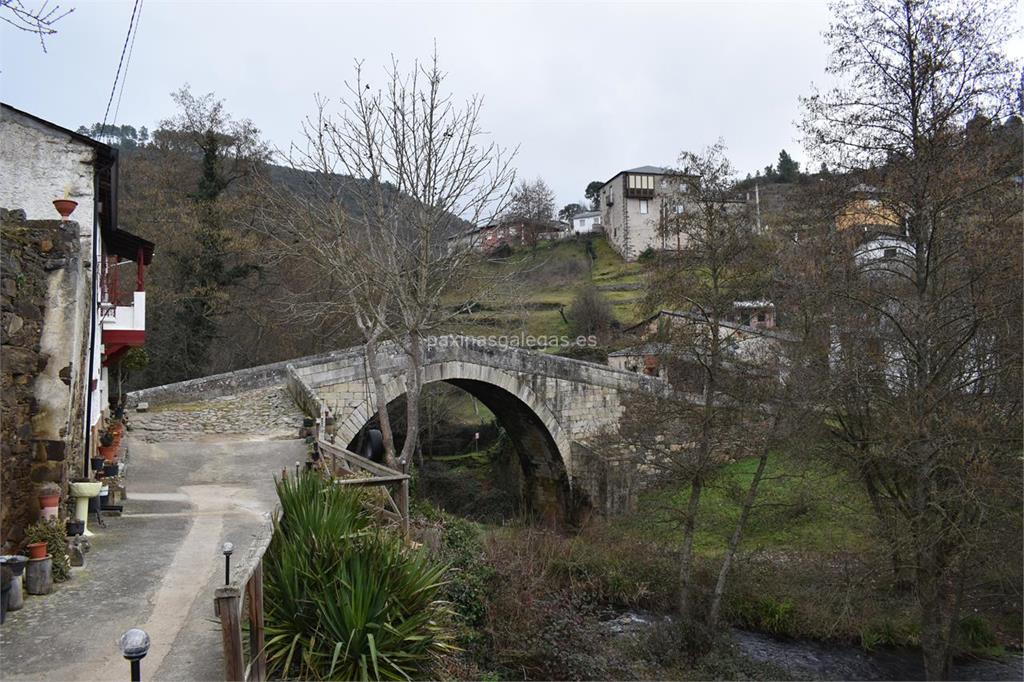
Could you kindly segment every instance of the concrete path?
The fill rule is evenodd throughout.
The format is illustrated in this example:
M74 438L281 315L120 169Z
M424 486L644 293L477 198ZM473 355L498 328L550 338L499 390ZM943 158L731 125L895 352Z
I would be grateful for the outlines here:
M213 592L223 581L224 565L219 546L227 540L236 544L236 557L242 555L268 512L276 506L272 477L306 456L304 444L294 438L302 416L289 412L289 428L280 423L260 435L224 434L202 435L192 441L182 440L178 429L173 440L159 441L159 432L140 429L129 434L128 495L123 516L106 518L106 529L89 526L97 532L83 568L74 570L72 581L57 585L52 595L26 598L24 609L11 614L0 630L0 680L127 680L128 665L121 657L116 638L130 627L142 627L151 635L152 647L141 668L146 680L223 680L219 625L213 614ZM181 409L162 409L163 420L179 416L185 423L196 408L187 405ZM137 415L141 427L148 417ZM144 443L141 433L153 440Z

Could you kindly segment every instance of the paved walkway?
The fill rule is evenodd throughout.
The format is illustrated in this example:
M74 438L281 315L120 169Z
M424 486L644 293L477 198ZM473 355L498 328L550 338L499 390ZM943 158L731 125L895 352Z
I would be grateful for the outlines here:
M213 590L223 582L222 542L232 541L241 556L262 522L264 512L272 510L276 502L272 475L304 458L304 444L295 438L302 416L286 403L261 423L250 418L255 406L267 401L267 390L222 401L210 412L208 402L162 409L150 415L131 415L135 427L129 434L128 495L123 516L106 518L107 528L90 527L97 532L84 568L74 569L72 581L57 585L52 595L26 598L24 609L11 614L0 630L0 678L14 680L98 680L127 679L128 665L121 657L116 638L126 629L140 626L150 634L153 644L141 667L146 680L223 680L219 625L213 615ZM210 434L195 426L194 414L219 412L234 433ZM146 429L155 422L165 429ZM158 434L170 432L166 441Z

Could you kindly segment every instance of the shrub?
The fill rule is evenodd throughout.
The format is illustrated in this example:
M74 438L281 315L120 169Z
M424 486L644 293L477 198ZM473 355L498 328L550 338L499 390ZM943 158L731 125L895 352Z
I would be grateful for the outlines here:
M731 607L731 620L742 627L781 636L794 636L798 634L796 614L794 603L788 599L779 599L769 596L765 596L758 599L750 600L736 600Z
M988 622L982 617L975 615L968 615L960 620L957 627L956 643L960 648L971 651L985 651L993 648L998 645L997 637Z
M443 588L443 593L458 618L467 626L475 628L482 623L486 610L489 583L495 575L493 568L486 562L482 529L477 523L441 512L440 517L443 527L439 554L444 563L449 566L448 579Z
M609 330L614 319L611 307L607 301L595 287L588 286L577 293L568 311L568 315L572 335L579 336L602 335Z
M641 263L648 263L654 261L658 253L651 247L649 246L641 252L637 257L637 261Z
M912 647L920 645L919 629L916 623L906 621L900 622L888 617L867 622L860 630L860 645L866 650L870 651L879 647Z
M598 622L594 608L571 594L552 571L553 559L566 553L566 540L553 533L530 529L513 529L492 533L485 544L488 561L496 571L485 620L485 628L489 641L494 667L503 670L508 679L606 679L607 652L600 635L588 626Z
M446 611L438 599L445 568L430 561L424 552L410 550L392 531L376 527L362 505L362 493L350 487L331 485L315 473L307 473L276 483L283 514L266 557L266 624L268 669L272 676L323 679L404 679L428 667L435 654L448 649L446 633L437 621Z
M67 539L64 525L56 519L43 519L29 526L25 532L25 544L31 544L44 541L47 545L47 550L52 558L52 572L55 582L62 582L67 580L71 577L70 560L67 550Z

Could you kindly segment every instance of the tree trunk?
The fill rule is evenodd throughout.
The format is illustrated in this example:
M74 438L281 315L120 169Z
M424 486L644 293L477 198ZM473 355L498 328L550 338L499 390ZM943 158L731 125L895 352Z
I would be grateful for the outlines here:
M423 351L422 340L416 331L409 334L407 352L410 365L407 372L406 387L406 436L399 462L401 470L406 473L410 470L419 435L419 407L422 384Z
M862 466L861 475L872 509L880 528L884 534L890 550L890 564L894 583L898 589L906 588L908 583L903 580L899 547L899 539L893 527L893 521L887 517L882 504L881 496L873 475Z
M693 546L693 538L695 527L695 521L702 489L702 482L698 477L691 481L690 495L684 520L683 527L682 547L679 571L680 586L679 591L678 612L681 619L686 620L691 619L692 599Z
M957 618L957 601L954 590L946 577L931 575L918 575L918 598L921 609L921 644L926 680L949 680L951 674L952 636Z
M744 500L739 518L729 542L725 556L718 575L707 620L709 628L713 629L717 627L726 584L729 572L747 521L756 498L759 485L763 477L769 453L763 451L759 459L758 465Z
M393 432L387 408L387 402L384 383L377 362L377 347L375 334L366 337L365 354L368 369L374 386L375 401L378 421L380 426L385 454L385 464L392 468L396 467L395 449Z

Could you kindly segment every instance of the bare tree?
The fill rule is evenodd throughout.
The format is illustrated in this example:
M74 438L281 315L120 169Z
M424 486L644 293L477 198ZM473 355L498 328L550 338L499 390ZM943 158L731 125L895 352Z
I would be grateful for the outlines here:
M22 0L0 0L0 19L19 30L38 35L42 49L46 52L45 41L46 37L57 33L55 26L59 21L74 11L74 8L64 9L58 4L50 5L49 0L44 0L38 7L32 8L26 6Z
M521 181L515 188L503 217L507 220L518 220L545 223L550 222L555 214L555 194L541 178L537 178L533 182Z
M684 197L667 196L667 204L675 200L687 209L673 218L682 249L676 254L658 259L650 274L650 307L674 306L679 313L672 325L661 331L661 339L669 343L668 357L675 365L668 378L685 398L636 399L624 422L623 437L644 452L651 465L662 471L662 478L688 485L689 493L681 517L681 540L678 611L682 617L693 622L693 541L702 492L730 460L753 455L767 458L767 440L750 434L776 434L771 413L763 413L771 394L750 390L754 379L770 387L778 383L780 373L736 352L735 326L728 323L736 300L749 297L762 283L765 264L759 256L759 243L742 203L732 200L733 171L720 142L700 153L683 152L676 175L689 178ZM717 619L729 569L747 517L745 513L732 541L715 592L712 625ZM756 495L761 473L752 482L750 505ZM660 434L651 444L650 433Z
M834 5L835 21L825 37L833 49L828 71L841 82L834 90L804 99L807 147L833 169L869 169L853 175L872 196L868 199L843 198L889 217L887 221L849 220L850 210L821 226L818 236L801 241L805 260L812 252L846 265L825 272L817 285L828 294L819 320L829 331L826 347L819 347L821 397L833 441L856 466L892 548L894 561L909 574L921 611L921 642L928 679L948 679L954 639L965 589L979 557L974 539L1000 510L1008 481L1019 478L1021 313L1020 210L1020 124L999 124L1012 109L1017 68L1003 54L1012 24L1012 5L992 2L953 3L928 0L852 0Z
M278 257L309 263L320 286L293 299L295 308L322 320L355 321L366 343L366 357L389 461L406 471L411 465L419 434L419 407L425 342L488 283L475 267L478 257L471 245L452 238L470 226L489 221L502 209L515 176L510 164L514 154L486 140L480 121L482 101L476 96L459 106L443 87L445 77L435 55L427 65L418 63L406 74L394 62L386 72L383 86L374 90L359 63L338 114L329 112L330 102L318 97L316 115L305 122L306 147L291 149L291 165L311 172L311 187L299 210L279 221L280 213L266 222L266 232L273 235ZM383 341L393 342L408 357L406 434L401 453L395 453L376 350Z

